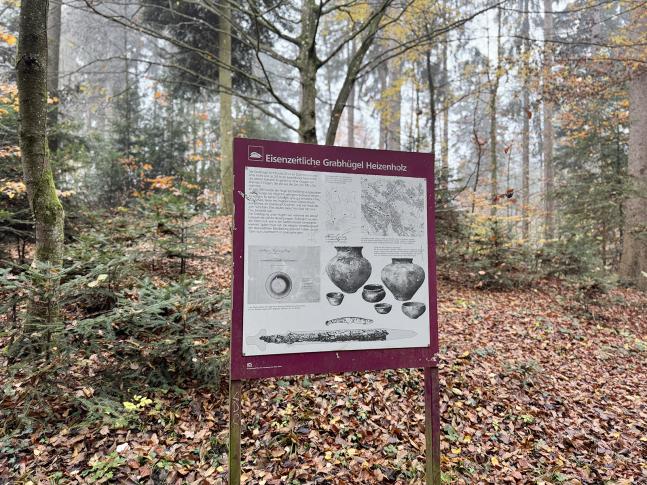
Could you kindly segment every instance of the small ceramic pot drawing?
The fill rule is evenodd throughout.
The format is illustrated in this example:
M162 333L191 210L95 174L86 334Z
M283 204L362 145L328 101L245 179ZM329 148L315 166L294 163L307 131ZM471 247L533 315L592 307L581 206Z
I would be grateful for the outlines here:
M331 292L326 294L327 299L330 304L334 306L337 306L341 304L344 298L344 297L343 293L339 292Z
M341 247L335 247L337 254L326 264L326 272L333 283L345 293L354 293L367 281L370 276L372 269L370 262L362 256L362 247Z
M378 303L374 305L376 312L382 314L386 314L390 312L392 308L392 305L388 303Z
M382 285L369 284L364 286L362 293L362 298L366 301L370 303L375 303L385 299L386 293Z
M396 299L400 301L406 301L411 299L424 282L425 278L425 273L423 268L413 263L413 258L393 258L392 263L384 267L381 273L381 278L386 287L391 291Z
M402 312L407 316L412 319L416 319L424 313L426 309L426 305L422 303L418 302L406 302L402 304Z
M275 299L281 299L287 297L290 293L292 289L292 281L289 275L283 272L276 272L269 275L266 281L265 288L268 294Z

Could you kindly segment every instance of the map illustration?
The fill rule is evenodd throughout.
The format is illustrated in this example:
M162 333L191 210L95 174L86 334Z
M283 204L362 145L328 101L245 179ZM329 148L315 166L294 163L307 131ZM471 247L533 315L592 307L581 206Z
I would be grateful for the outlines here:
M342 187L328 187L325 192L326 230L330 231L349 232L353 227L357 227L358 215L357 210L358 196L357 191L349 190Z
M426 187L424 179L387 177L380 176L378 177L361 177L361 186L362 234L372 236L422 237L426 231L425 214Z

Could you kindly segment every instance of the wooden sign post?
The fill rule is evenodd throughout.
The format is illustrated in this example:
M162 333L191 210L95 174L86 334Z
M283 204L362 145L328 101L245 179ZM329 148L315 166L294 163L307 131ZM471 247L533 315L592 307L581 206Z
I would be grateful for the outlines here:
M435 270L434 196L434 157L428 154L322 146L237 138L234 143L234 223L230 401L229 484L240 484L241 467L241 381L292 375L406 368L424 368L424 392L427 484L440 485L440 426L439 407L437 297Z

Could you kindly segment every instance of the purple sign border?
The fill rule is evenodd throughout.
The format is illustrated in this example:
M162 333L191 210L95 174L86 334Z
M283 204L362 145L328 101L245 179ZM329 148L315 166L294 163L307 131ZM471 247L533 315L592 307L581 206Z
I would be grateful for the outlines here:
M245 380L295 375L408 368L437 367L436 355L439 349L438 336L435 234L434 158L432 154L341 147L270 141L257 139L235 138L234 143L234 207L231 354L231 380ZM427 181L428 274L429 284L430 345L426 347L315 352L253 356L242 355L243 339L244 273L245 167L255 167L333 172L424 177ZM355 170L343 167L316 167L283 163L269 163L250 159L247 148L251 145L260 147L276 155L287 157L311 157L317 159L331 159L362 160L366 162L406 164L407 168L405 174L386 170Z

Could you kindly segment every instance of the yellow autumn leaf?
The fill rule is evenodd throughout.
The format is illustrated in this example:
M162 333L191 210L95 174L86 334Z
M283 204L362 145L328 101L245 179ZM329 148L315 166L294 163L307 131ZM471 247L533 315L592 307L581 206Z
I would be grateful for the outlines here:
M16 44L17 38L13 35L9 33L4 32L0 32L0 40L9 45L10 46L12 46Z
M496 456L492 456L494 457L491 457L491 462L493 466L499 466L499 463L500 465L498 458Z

